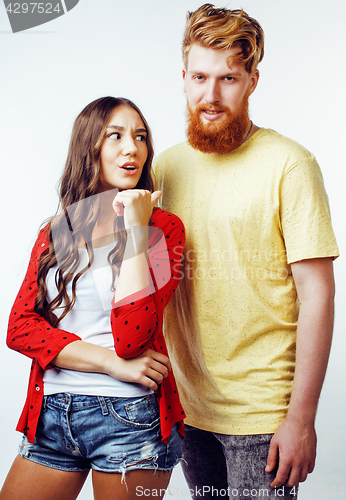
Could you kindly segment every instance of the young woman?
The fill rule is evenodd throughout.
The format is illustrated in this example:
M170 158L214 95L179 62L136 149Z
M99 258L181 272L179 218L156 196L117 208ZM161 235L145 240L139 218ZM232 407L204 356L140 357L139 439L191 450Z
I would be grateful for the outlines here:
M33 359L27 398L17 429L24 434L22 444L0 494L0 499L67 500L76 499L91 468L95 500L130 499L145 491L147 498L162 497L173 468L180 460L184 412L180 404L161 328L163 311L178 284L184 240L184 227L177 217L153 206L162 193L154 191L150 172L153 152L150 130L141 112L131 101L121 98L105 97L92 102L80 113L74 124L67 161L60 186L60 210L40 232L33 249L25 278L10 314L7 343L9 347Z

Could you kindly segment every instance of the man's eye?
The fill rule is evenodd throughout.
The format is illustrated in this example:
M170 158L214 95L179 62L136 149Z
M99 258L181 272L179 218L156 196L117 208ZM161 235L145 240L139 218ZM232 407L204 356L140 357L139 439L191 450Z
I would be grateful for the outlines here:
M201 75L195 75L194 78L194 80L201 81L205 78Z

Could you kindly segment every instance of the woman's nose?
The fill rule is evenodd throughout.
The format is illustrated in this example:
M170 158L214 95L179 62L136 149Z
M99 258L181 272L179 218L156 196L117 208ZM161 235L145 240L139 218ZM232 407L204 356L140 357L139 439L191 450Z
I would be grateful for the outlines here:
M123 152L122 150L123 155L135 154L137 151L137 146L133 138L124 138L123 147Z

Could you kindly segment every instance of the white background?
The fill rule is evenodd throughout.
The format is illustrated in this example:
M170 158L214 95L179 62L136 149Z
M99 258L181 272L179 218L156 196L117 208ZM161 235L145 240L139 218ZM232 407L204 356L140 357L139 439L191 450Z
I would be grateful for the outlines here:
M73 121L81 109L93 99L107 95L128 97L139 105L153 130L156 154L185 138L185 100L181 75L182 66L180 49L186 11L196 9L204 1L184 0L134 0L121 2L117 0L80 0L79 4L67 14L47 24L13 35L2 1L0 7L0 54L1 76L0 86L1 194L1 339L0 359L2 404L0 411L0 485L15 455L20 436L14 429L24 402L30 361L7 348L5 342L8 315L26 268L28 256L39 226L45 218L53 214L57 206L56 184L62 171ZM345 34L346 1L341 0L235 0L215 5L244 9L261 23L266 35L265 58L259 67L261 75L258 87L251 99L250 107L251 117L257 125L271 128L298 141L315 154L322 169L330 201L334 227L342 256L335 263L337 289L335 335L331 358L317 416L318 452L316 470L301 487L300 500L333 497L341 498L341 486L346 496L345 412L346 408L345 328L346 268L343 256L346 251L345 217L346 177L344 153L345 121ZM190 498L179 466L171 480L172 496ZM89 480L79 498L83 500L93 498Z

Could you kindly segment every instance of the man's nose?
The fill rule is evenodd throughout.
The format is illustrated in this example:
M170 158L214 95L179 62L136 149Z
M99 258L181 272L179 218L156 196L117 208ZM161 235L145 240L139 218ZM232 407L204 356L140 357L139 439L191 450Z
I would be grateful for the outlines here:
M219 83L215 81L211 80L210 80L207 85L206 93L205 94L205 98L206 102L211 103L216 103L220 101L221 95L220 97L220 92Z

